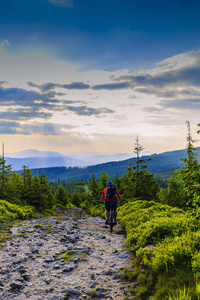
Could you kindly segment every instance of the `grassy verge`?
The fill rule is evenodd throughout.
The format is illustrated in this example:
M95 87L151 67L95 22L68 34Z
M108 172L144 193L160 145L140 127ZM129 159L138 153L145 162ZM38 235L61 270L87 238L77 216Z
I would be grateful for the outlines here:
M67 264L75 257L77 257L81 259L87 260L88 254L90 253L86 252L77 252L79 253L69 250L65 253L66 254L60 255L60 259L63 259L66 264Z
M132 269L125 271L124 276L129 282L132 299L137 299L139 296L145 299L157 300L166 299L200 299L200 242L200 222L190 212L153 202L145 201L132 201L121 207L118 213L118 219L127 232L127 238L126 243L128 248L133 251L134 257L132 264Z
M20 219L23 220L27 219L33 216L34 212L33 207L29 206L27 206L23 207L15 204L12 204L4 200L0 200L0 249L3 245L4 246L3 242L10 238L10 228L12 225L13 221Z

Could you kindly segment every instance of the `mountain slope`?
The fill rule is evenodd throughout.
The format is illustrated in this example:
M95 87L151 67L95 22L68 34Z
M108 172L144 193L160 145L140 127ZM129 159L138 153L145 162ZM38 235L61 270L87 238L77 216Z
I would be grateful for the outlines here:
M123 175L126 171L126 167L128 167L130 162L130 158L125 160L116 162L111 162L89 166L84 168L72 167L68 168L64 167L48 168L41 168L41 170L46 176L49 180L54 182L58 180L63 181L63 180L67 181L76 180L74 181L85 180L89 180L92 173L95 173L98 178L101 174L104 169L110 177L116 177L116 174ZM185 158L187 156L186 149L178 150L159 154L155 154L148 156L143 156L142 158L146 159L150 158L153 159L147 162L148 169L150 173L158 173L170 171L173 171L179 168L183 168L184 163L181 160L181 158ZM39 175L39 169L32 169L32 174ZM132 158L131 161L133 164L136 162L136 158ZM196 154L200 154L200 148L197 148ZM200 163L200 158L198 155L197 157Z
M65 166L66 167L74 167L76 166L83 167L96 164L99 164L111 161L117 161L127 159L133 156L133 154L129 153L108 154L84 153L74 153L62 154L57 152L49 151L40 151L29 149L31 150L27 150L19 152L7 154L5 158L7 164L11 164L13 170L18 170L22 169L22 166L26 165L31 169L36 168L59 167Z

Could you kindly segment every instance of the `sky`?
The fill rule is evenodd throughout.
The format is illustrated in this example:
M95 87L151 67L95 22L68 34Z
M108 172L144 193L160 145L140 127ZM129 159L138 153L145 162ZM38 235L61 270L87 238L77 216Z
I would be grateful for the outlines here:
M188 0L72 0L0 0L0 143L5 143L5 151L9 153L29 149L64 152L133 153L137 136L141 145L148 151L157 153L187 148L187 125L186 120L190 122L192 137L198 140L199 136L197 133L200 117L200 1ZM196 146L200 145L197 140Z

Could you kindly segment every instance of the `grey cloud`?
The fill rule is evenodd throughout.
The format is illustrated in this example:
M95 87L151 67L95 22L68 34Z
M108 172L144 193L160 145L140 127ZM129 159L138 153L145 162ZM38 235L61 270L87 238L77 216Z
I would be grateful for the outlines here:
M135 88L134 90L137 92L146 94L150 95L152 94L157 96L160 97L172 98L176 96L178 94L173 90L162 90L164 91L157 89L159 90L152 88Z
M149 88L135 88L134 91L141 93L142 93L146 94L151 95L151 94L161 98L161 97L168 98L172 98L190 95L191 96L194 98L197 97L199 97L200 93L199 91L191 89L187 89L179 90L181 89L175 90L175 87L173 90L169 89L168 90L164 89L163 90L161 89L151 88L151 87Z
M93 116L91 115L97 116L103 114L114 113L114 110L109 109L105 108L100 108L96 109L94 108L90 108L86 106L81 106L77 107L71 106L67 106L67 108L69 111L73 111L75 113L80 116L82 115L87 116Z
M129 95L128 98L134 100L138 98L134 95Z
M147 118L148 122L149 123L154 125L163 126L177 125L178 124L182 125L182 118L179 120L173 116L172 117L168 115L164 114L160 115L158 115L149 117Z
M0 42L0 48L3 48L5 46L10 46L10 44L8 40L3 40L5 41Z
M30 125L26 125L27 132L28 130L30 134L35 134L50 135L65 135L66 133L66 131L68 131L76 127L71 125L65 124L66 125L61 124L45 123L40 123L36 122L34 123Z
M41 85L37 85L37 84L31 82L27 82L28 85L32 87L36 87L40 89L43 93L44 92L57 88L62 88L71 90L72 89L76 89L80 90L89 89L90 87L90 85L83 82L73 82L70 84L64 84L46 83Z
M194 65L196 66L193 66L181 68L174 70L166 71L161 73L157 73L156 75L145 74L139 75L130 75L122 76L118 78L115 78L116 81L122 81L133 88L145 87L149 87L162 88L171 86L173 87L178 85L181 86L189 85L190 86L199 86L200 78L200 66L198 65Z
M64 96L67 94L63 93L57 93L54 91L47 91L49 92L45 93L45 97L46 96L52 99L57 96Z
M138 74L133 74L125 75L118 77L111 76L111 79L115 82L111 83L99 84L92 86L83 82L73 82L70 84L60 84L48 83L41 85L37 85L28 81L29 85L39 88L40 90L44 92L60 87L66 89L81 89L106 90L115 90L132 88L134 90L141 93L154 94L159 97L166 97L171 98L175 96L178 88L199 87L200 83L200 52L186 54L194 58L196 62L192 65L169 70L160 72L153 75L148 73Z
M185 90L181 90L179 93L179 94L186 95L199 96L200 94L200 92L196 90L190 89L183 89Z
M144 111L152 113L156 113L161 111L161 108L155 107L151 106L153 107L147 107L143 108Z
M42 112L33 108L19 108L17 109L8 109L8 110L4 112L0 112L0 119L3 120L10 120L8 119L15 120L19 120L23 121L32 119L36 118L49 119L54 114L50 113Z
M48 90L56 89L54 88L58 85L53 83L48 83L40 85L38 85L34 83L29 81L29 82L26 83L29 85L29 86L38 88L43 92L50 91Z
M15 103L19 105L19 104L23 105L24 102L27 105L33 105L34 101L41 101L49 103L49 102L58 103L59 103L59 100L55 99L53 99L46 94L41 94L37 92L33 91L28 91L24 89L12 88L0 88L0 99L1 105L7 105Z
M84 82L72 82L74 83L63 85L60 86L67 89L82 89L80 90L85 89L89 89L90 87L90 85L88 84L82 83Z
M43 123L35 122L31 124L23 124L23 127L20 122L16 122L4 121L0 120L0 134L19 134L28 135L32 134L51 135L66 135L66 132L70 132L71 129L75 128L75 126L67 125L56 124L48 123Z
M169 100L164 100L160 101L159 105L164 108L166 109L169 108L173 108L181 110L200 110L200 99L184 99L180 100L173 100L167 101Z
M3 106L10 106L6 111L0 113L0 118L6 120L10 119L15 120L27 120L35 118L40 118L47 119L51 117L54 111L62 110L64 108L60 105L60 101L56 99L52 99L52 94L48 96L48 93L44 95L37 92L29 91L24 89L12 88L5 89L0 87L0 104L3 108ZM43 109L49 110L46 112L44 112Z
M57 111L64 111L66 110L71 111L78 115L83 116L98 116L104 114L113 113L114 111L110 109L106 108L99 108L97 109L91 108L85 105L77 106L69 105L77 103L86 104L86 101L76 100L75 101L69 100L63 100L51 99L55 94L52 90L44 94L32 91L28 91L24 89L12 88L5 89L0 87L0 106L10 106L6 111L0 113L0 119L9 120L9 119L23 121L32 119L37 118L41 118L46 120L52 117L53 113ZM43 112L45 108L47 111Z
M194 99L190 98L192 99L175 99L171 100L165 99L161 100L157 105L158 106L148 107L144 108L145 111L152 113L167 113L168 111L168 109L174 109L182 111L188 110L189 111L196 110L200 110L200 99Z
M78 103L82 103L85 101L77 100L73 101L75 100L63 100L62 103L67 104Z
M17 122L3 121L0 120L0 134L25 134L25 132L21 125Z
M74 6L73 1L71 0L48 0L52 5L60 7L67 7L69 8Z
M94 90L100 90L104 89L108 90L112 90L125 89L130 87L130 83L128 82L123 82L119 83L114 83L106 84L96 85L91 88Z
M9 83L6 81L0 81L0 87L3 86L3 85Z

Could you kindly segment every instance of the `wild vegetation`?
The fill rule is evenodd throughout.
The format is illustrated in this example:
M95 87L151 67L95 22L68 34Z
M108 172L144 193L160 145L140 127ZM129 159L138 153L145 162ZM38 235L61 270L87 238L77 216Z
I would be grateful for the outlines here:
M130 291L132 291L132 299L137 299L138 295L144 299L200 299L200 224L199 220L200 178L200 167L195 154L195 150L190 132L190 125L188 122L187 154L187 158L183 160L184 164L184 168L178 170L169 180L167 189L160 189L155 199L138 200L138 198L133 198L120 208L118 217L127 234L127 247L133 251L134 258L132 262L132 268L126 270L124 276L130 283Z
M104 218L104 207L100 201L101 192L105 187L107 181L111 180L117 187L122 197L123 202L118 211L118 219L127 233L126 245L133 253L132 266L124 271L124 277L127 281L127 285L132 295L130 299L147 299L152 300L169 299L200 299L200 193L200 167L198 159L195 153L194 143L190 131L190 125L188 121L187 125L188 131L186 157L182 158L183 168L177 170L169 177L169 173L162 175L169 178L164 189L155 175L149 172L148 165L155 157L140 158L140 153L143 149L137 137L134 151L137 157L135 161L130 160L125 172L121 175L117 173L111 177L104 169L99 177L93 172L89 181L82 180L78 182L74 180L70 182L63 181L49 182L46 177L41 171L36 176L24 165L20 173L13 172L11 166L7 166L4 159L0 158L0 208L1 242L9 236L9 228L2 224L18 219L25 219L33 216L36 210L44 214L53 214L55 206L66 209L72 206L86 208L92 216L100 215Z
M103 170L106 172L109 177L115 177L117 174L121 177L126 171L126 169L129 165L130 159L119 161L113 161L105 163L90 166L86 167L53 167L38 169L32 169L32 173L38 176L40 171L41 171L45 174L49 181L56 182L54 181L67 182L76 181L80 181L84 180L86 181L90 180L92 174L94 173L98 179L101 175ZM147 160L147 167L149 172L155 175L161 185L163 180L166 188L166 178L168 179L176 169L183 168L184 162L180 160L187 157L187 153L186 149L182 149L184 150L179 150L149 155L150 156L143 156L143 158ZM134 156L131 160L134 165L138 159ZM196 153L200 154L200 149L198 146L196 149ZM197 158L200 163L200 156ZM148 159L151 158L151 160ZM21 173L21 171L18 172Z

